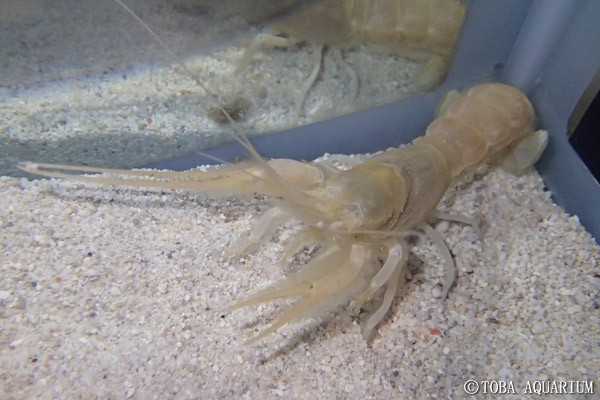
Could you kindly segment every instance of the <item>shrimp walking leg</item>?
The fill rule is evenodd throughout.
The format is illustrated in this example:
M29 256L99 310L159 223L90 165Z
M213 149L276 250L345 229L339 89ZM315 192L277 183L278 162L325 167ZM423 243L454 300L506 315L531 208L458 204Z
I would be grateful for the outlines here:
M238 75L244 71L248 67L256 53L258 53L262 47L270 46L275 47L291 47L298 43L298 40L278 36L264 33L258 33L253 39L244 53L235 70L234 74Z
M445 264L445 273L443 282L442 297L443 298L447 297L448 293L456 278L456 269L454 261L450 252L441 235L427 223L422 224L422 228L427 235L438 249Z

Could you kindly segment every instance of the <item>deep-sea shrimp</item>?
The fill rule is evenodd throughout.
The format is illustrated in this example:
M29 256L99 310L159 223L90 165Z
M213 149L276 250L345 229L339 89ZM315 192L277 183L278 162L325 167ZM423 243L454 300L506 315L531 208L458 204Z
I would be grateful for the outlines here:
M452 257L440 234L431 227L430 220L437 218L471 222L467 217L447 214L436 210L437 205L451 182L464 171L473 169L492 158L503 159L506 166L519 170L527 169L537 160L547 141L546 131L534 131L535 112L526 95L514 87L498 83L487 83L475 86L461 94L454 92L439 106L439 117L430 124L425 135L414 140L410 145L381 153L344 171L338 171L324 164L302 162L286 159L263 160L243 135L237 139L252 155L255 160L203 170L193 170L184 172L110 169L26 162L19 164L22 169L33 174L105 184L195 190L210 194L247 194L258 193L274 196L273 206L259 218L251 232L232 246L231 254L240 254L251 250L264 241L286 220L298 219L305 225L289 245L284 258L294 254L307 245L317 241L321 247L320 252L302 268L276 284L234 304L231 309L249 306L278 299L297 298L296 302L273 321L271 325L248 342L252 344L298 318L351 301L350 306L357 309L385 286L382 304L362 322L362 334L367 339L389 309L399 286L403 283L409 250L407 236L425 233L438 248L446 267L442 294L447 294L455 278L455 269ZM105 173L109 175L74 175L68 171Z
M317 76L321 61L322 47L327 46L337 49L342 49L364 44L368 47L425 62L414 81L415 86L422 90L430 89L442 81L447 71L465 16L465 6L458 0L322 0L309 5L271 24L268 28L268 33L260 33L251 42L237 68L238 73L245 69L262 46L288 47L302 41L318 45L317 58L314 68L304 85L298 107L301 107L307 92Z

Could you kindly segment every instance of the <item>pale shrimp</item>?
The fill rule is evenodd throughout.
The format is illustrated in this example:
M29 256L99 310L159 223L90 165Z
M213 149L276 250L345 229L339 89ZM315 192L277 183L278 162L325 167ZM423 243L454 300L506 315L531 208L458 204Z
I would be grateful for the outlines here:
M234 304L231 310L278 299L297 298L296 302L274 320L271 325L248 341L254 343L296 319L349 302L352 308L357 309L385 286L382 303L362 323L362 335L367 339L388 311L399 287L404 281L409 250L407 236L426 234L438 248L446 268L443 286L443 297L447 294L455 278L454 261L440 234L429 223L437 218L473 223L470 218L436 211L436 207L452 181L464 171L473 169L492 158L502 159L506 166L523 171L535 163L545 146L548 133L534 130L535 113L526 95L516 88L496 82L476 85L462 94L454 92L440 105L438 118L429 125L425 135L414 140L410 145L381 153L344 171L339 171L322 164L283 159L263 160L243 135L237 139L253 156L253 161L202 170L179 172L111 169L25 162L20 164L21 169L34 174L104 184L195 190L210 194L266 194L274 197L273 206L258 221L250 233L232 246L230 252L238 255L253 249L265 241L285 220L296 219L305 224L282 256L286 259L310 243L318 242L322 249L307 265L276 284ZM103 173L108 175L73 175L69 171Z
M414 80L415 87L421 90L428 90L440 83L446 75L455 46L465 18L465 6L458 0L323 0L311 4L275 22L268 27L268 33L260 33L250 43L236 69L237 74L247 68L255 54L264 46L288 47L304 40L319 47L315 64L301 91L298 107L300 108L308 91L316 79L321 64L322 46L328 46L337 50L361 45L413 59L424 63ZM358 89L358 79L352 70L348 69L355 82L355 93Z

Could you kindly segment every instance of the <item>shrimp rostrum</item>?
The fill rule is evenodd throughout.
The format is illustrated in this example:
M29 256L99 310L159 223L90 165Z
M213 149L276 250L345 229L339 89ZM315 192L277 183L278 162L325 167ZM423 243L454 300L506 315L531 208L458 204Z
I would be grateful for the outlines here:
M344 171L338 171L325 165L284 159L263 160L244 137L239 139L255 157L255 161L205 170L194 170L185 172L116 170L25 162L20 168L35 174L92 182L133 186L190 189L209 193L266 194L274 197L273 205L258 221L250 233L232 246L231 253L240 254L251 250L264 241L286 220L299 219L304 225L288 246L284 258L293 255L307 245L316 242L320 243L320 252L298 271L269 287L233 305L231 309L249 306L278 299L297 298L295 302L274 320L271 325L248 342L255 342L293 321L339 305L350 303L351 308L357 309L382 289L383 293L382 303L362 321L362 334L367 339L389 309L399 286L403 284L409 251L407 236L426 234L438 248L446 268L442 293L447 294L455 278L454 262L448 249L439 233L428 222L436 218L470 222L468 217L443 213L435 209L453 179L464 171L473 169L492 157L504 160L505 166L524 171L535 162L546 144L547 132L534 130L535 115L531 103L520 90L504 84L490 83L475 86L462 94L454 93L439 106L440 116L429 125L425 135L414 140L410 145L381 153ZM105 173L100 175L71 175L72 171Z

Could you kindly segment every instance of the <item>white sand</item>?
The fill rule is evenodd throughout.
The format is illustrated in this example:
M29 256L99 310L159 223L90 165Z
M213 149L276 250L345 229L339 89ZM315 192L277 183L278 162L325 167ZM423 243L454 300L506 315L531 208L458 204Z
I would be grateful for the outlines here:
M111 0L61 0L60 5L36 8L35 0L24 1L32 10L22 11L17 0L6 0L24 14L4 26L0 23L0 47L7 60L0 68L0 175L21 176L15 167L18 161L27 160L130 168L217 146L232 139L227 133L232 127L219 125L207 117L208 110L217 105L143 28ZM360 48L345 51L343 63L336 51L326 50L318 79L309 92L298 119L296 112L302 87L314 65L316 49L311 44L287 49L267 49L257 54L248 68L238 75L233 74L246 48L242 46L221 46L199 56L189 54L200 34L190 30L192 16L183 15L165 5L139 4L131 5L162 37L175 54L181 55L187 68L219 97L219 103L224 104L239 96L249 100L251 105L239 128L249 135L260 134L405 97L416 90L412 82L421 63ZM347 71L350 67L358 74L360 89L355 99L353 75ZM139 61L131 67L136 56Z
M139 67L122 74L78 79L67 79L25 89L0 92L0 116L2 120L0 127L0 173L19 176L15 167L18 161L30 160L113 167L134 167L209 148L231 141L229 126L221 126L207 116L209 110L216 102L202 90L179 65L162 67ZM251 136L317 120L370 104L405 96L413 89L411 82L419 64L394 56L382 62L383 55L369 55L365 49L348 52L348 59L355 63L355 70L361 73L361 90L357 99L351 100L352 77L345 73L339 59L325 52L323 73L308 94L302 116L298 119L295 112L302 86L312 67L312 49L281 51L273 50L260 55L241 77L234 77L233 72L244 51L241 47L233 47L186 60L185 65L218 95L222 105L238 96L248 99L252 105L238 128ZM368 62L375 62L375 71L366 72Z
M517 178L495 169L459 183L440 205L443 210L479 216L484 220L484 241L478 241L471 228L445 222L438 225L455 258L459 274L457 283L444 302L437 298L444 270L433 246L427 241L418 245L410 261L414 274L368 345L360 336L359 317L340 309L317 321L307 321L287 327L250 348L241 343L267 326L283 304L260 306L223 314L220 309L284 276L288 268L279 266L288 228L243 260L225 259L223 250L236 238L247 233L259 212L268 206L263 200L241 202L231 199L213 201L185 192L135 191L50 180L0 179L0 397L6 398L346 398L463 398L465 380L503 379L512 381L519 393L527 380L598 380L600 373L599 330L600 248L578 222L553 203L536 172ZM18 159L39 159L100 165L148 162L219 140L194 135L201 131L219 139L221 130L197 111L208 100L177 67L132 71L126 78L110 76L102 80L69 80L4 95L0 133L5 141L0 159L4 174L11 172ZM191 63L199 66L218 93L249 95L257 105L245 123L252 128L265 129L288 121L295 97L287 88L298 86L310 69L310 52L295 58L289 51L263 54L244 81L226 81L241 50L226 49ZM316 115L330 104L343 103L346 84L323 79L307 99L307 111ZM325 71L347 83L348 78L334 62ZM290 64L290 74L278 80L284 64ZM334 92L334 100L324 100L323 94ZM373 98L383 90L373 88Z
M223 250L234 239L247 231L265 202L208 201L197 195L176 192L140 192L119 188L86 186L55 180L0 179L0 248L2 252L0 293L2 389L5 398L141 398L363 398L461 398L466 379L508 379L521 386L528 379L598 380L599 367L598 344L599 321L598 301L600 248L578 222L552 203L537 173L515 178L498 169L452 188L441 208L483 216L485 239L479 242L470 227L443 223L438 225L454 255L459 272L458 282L445 302L435 298L444 272L431 243L420 244L411 263L418 270L369 345L362 339L356 317L341 309L319 321L290 325L251 348L240 343L266 326L280 305L261 306L228 313L219 311L236 299L252 293L285 274L279 265L283 242L274 239L243 260L224 259Z

